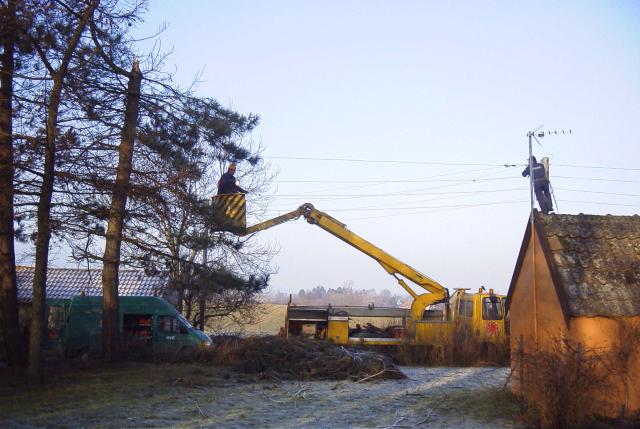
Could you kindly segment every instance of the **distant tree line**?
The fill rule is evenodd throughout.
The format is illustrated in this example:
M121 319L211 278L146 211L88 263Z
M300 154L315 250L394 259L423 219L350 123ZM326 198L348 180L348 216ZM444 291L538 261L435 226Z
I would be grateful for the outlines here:
M249 195L252 210L258 213L265 208L264 191L272 178L269 167L261 156L262 148L249 138L260 120L255 114L241 114L219 104L214 98L196 96L193 87L179 87L165 69L167 56L155 47L146 53L132 32L148 7L147 1L103 0L0 0L0 327L5 353L10 367L28 366L29 379L37 381L42 379L42 353L46 324L46 277L52 247L67 245L77 263L102 269L103 301L103 349L106 361L121 359L118 323L118 269L123 266L168 273L179 298L179 309L203 327L207 317L228 312L251 301L268 285L272 249L209 228L211 215L208 202L215 191L215 182L230 161L239 163L238 175ZM31 245L35 264L29 345L19 330L15 259L15 241Z
M309 290L300 289L297 293L289 294L282 292L273 292L266 295L265 300L272 303L286 304L291 296L291 303L301 305L324 305L328 304L337 305L368 305L373 302L376 306L382 306L397 307L411 299L407 294L395 294L386 289L380 291L373 289L356 289L350 284L346 284L340 287L327 289L323 286L317 286Z

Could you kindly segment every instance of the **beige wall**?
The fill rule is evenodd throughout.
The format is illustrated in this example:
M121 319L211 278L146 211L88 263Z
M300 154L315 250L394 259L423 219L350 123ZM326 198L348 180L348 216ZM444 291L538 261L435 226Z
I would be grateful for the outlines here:
M570 338L577 343L581 343L586 348L593 349L606 355L613 360L606 364L611 375L611 381L619 385L618 392L606 392L609 400L619 406L625 404L629 411L640 410L640 347L637 343L640 339L631 342L629 337L625 337L625 329L622 325L626 325L629 333L633 330L640 330L640 316L622 318L588 317L572 318L570 322ZM619 352L627 347L630 354L629 358L626 362ZM621 370L621 365L628 365L628 372L625 379L620 379L624 376ZM611 413L612 417L618 413ZM625 382L627 387L625 395Z
M567 326L538 237L530 241L513 292L510 305L510 343L513 369L515 377L512 386L513 393L518 393L517 366L519 343L523 338L525 353L538 349L550 351L557 349L560 339L568 338L577 343L581 343L584 348L595 349L604 354L611 352L613 347L630 343L621 340L621 319L601 317L590 317L570 318ZM628 362L629 370L624 382L614 371L612 364L606 368L611 374L611 381L620 384L616 392L602 392L613 406L600 412L616 418L622 405L626 404L627 410L632 411L640 409L640 351L637 345ZM640 316L622 319L629 325L640 329ZM618 356L618 353L609 353L608 356Z
M536 349L536 342L540 348L550 349L555 344L557 339L562 338L566 335L567 328L561 308L541 246L536 236L534 240L530 240L518 278L517 278L510 305L510 345L514 358L518 350L520 338L524 340L525 352ZM535 256L535 282L533 272L534 262ZM534 292L537 299L534 300Z

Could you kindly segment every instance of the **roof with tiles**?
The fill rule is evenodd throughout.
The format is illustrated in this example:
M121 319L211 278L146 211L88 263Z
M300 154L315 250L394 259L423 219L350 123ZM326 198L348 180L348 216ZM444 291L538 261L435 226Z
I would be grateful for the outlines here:
M564 292L569 315L574 317L585 316L607 316L612 317L640 315L640 216L556 215L547 215L536 213L536 227L554 278L558 292Z
M102 296L102 270L91 269L48 268L46 294L48 299L69 299L82 294L89 296ZM166 275L148 276L142 271L136 270L119 270L119 296L163 296L169 279ZM32 286L35 268L18 266L16 270L19 302L26 303L31 302L32 296Z

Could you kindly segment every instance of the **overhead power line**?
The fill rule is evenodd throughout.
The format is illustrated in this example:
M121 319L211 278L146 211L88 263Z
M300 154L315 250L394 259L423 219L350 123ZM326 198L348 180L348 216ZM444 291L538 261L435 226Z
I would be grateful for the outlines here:
M465 181L469 182L493 180L498 180L504 178L496 178L484 179L480 178L458 179L426 179L414 179L392 180L286 180L278 181L280 180L273 181L279 183L337 183L335 184L344 183L361 183L374 184L397 183L417 183L440 182L458 182Z
M474 195L488 193L512 191L519 191L526 190L526 188L510 188L508 189L480 190L472 191L459 191L437 192L394 192L370 194L311 194L313 193L305 194L280 194L276 196L276 198L285 197L341 197L381 197L404 196L415 196L438 195L446 195L457 194Z
M421 177L416 180L432 179L433 178L457 175L466 175L471 173L486 172L492 172L477 177L486 178L489 174L494 174L493 171L497 169L501 169L504 167L493 167L467 170L457 171L446 173L441 173L424 177ZM379 180L374 183L361 184L355 185L345 186L344 182L340 182L340 186L336 187L325 188L320 190L314 190L317 192L333 191L336 190L343 191L349 189L363 188L367 188L380 185ZM453 185L442 185L437 187L437 188L453 186L458 186L458 183Z
M497 167L514 167L520 164L507 164L485 163L462 163L442 162L420 161L392 160L361 159L353 158L328 158L306 157L274 156L265 156L264 159L277 159L296 160L319 161L331 161L348 162L371 163L407 164L424 165L462 166L474 166Z
M409 202L405 201L401 204L409 203L414 204L446 200L464 198L485 195L491 193L509 192L518 191L525 191L527 188L514 188L510 189L504 189L485 191L476 191L457 193L432 193L435 195L441 195L435 198L419 199L413 199ZM352 207L352 210L386 207L391 211L401 203L392 201L393 200L385 197L384 201L390 200L392 202L387 202L365 206L356 207ZM327 203L347 200L347 198L313 198L314 201L323 203ZM277 210L280 208L286 209L292 207L289 205L285 205L283 203L270 207ZM359 198L348 198L349 201L353 201Z
M323 211L330 212L364 211L379 211L402 210L413 210L436 209L442 209L465 208L504 204L517 203L522 202L527 200L508 200L502 201L484 203L466 204L445 205L427 206L398 207L392 208L394 209L384 208L338 208L330 209L322 208ZM274 211L279 213L282 211Z
M346 221L375 219L386 218L395 218L405 216L410 216L426 214L431 214L446 211L458 210L478 207L482 206L505 205L521 204L529 201L526 199L520 199L522 200L517 200L494 202L477 204L471 205L443 206L426 211L413 212L409 213L397 213L385 215L361 217L344 219Z
M585 204L590 204L599 205L612 206L631 207L640 208L640 204L620 204L616 203L598 202L586 201L568 200L564 200L564 199L561 201L566 202Z
M613 192L594 191L588 190L573 189L567 188L554 188L558 190L573 192L588 193L619 196L634 197L640 197L640 194L617 193Z
M265 159L303 160L308 161L335 162L379 163L398 164L430 165L449 166L474 166L497 167L506 167L504 168L526 166L526 162L504 163L463 163L449 162L427 161L403 160L388 160L372 159L350 158L324 157L304 157L282 156L264 156ZM607 166L589 165L569 164L553 163L553 167L564 167L590 169L619 170L620 171L640 171L640 168Z
M640 181L638 180L633 180L615 179L593 178L585 177L563 176L553 176L553 178L561 178L566 179L581 180L594 181L609 182L630 183L640 183Z
M429 191L434 189L438 189L448 187L469 185L481 183L485 183L496 180L511 180L516 179L521 180L521 178L515 177L505 177L501 178L479 179L472 179L442 180L451 183L449 184L425 188L409 189L403 192L382 193L374 194L323 194L304 192L306 193L288 194L276 195L275 197L291 198L294 197L308 198L312 197L359 198L374 197L396 195L415 195L424 195L424 191Z
M566 164L559 164L553 163L552 166L557 167L557 166L564 167L578 168L591 169L603 169L610 170L631 171L640 171L640 168L617 167L603 166L578 165Z

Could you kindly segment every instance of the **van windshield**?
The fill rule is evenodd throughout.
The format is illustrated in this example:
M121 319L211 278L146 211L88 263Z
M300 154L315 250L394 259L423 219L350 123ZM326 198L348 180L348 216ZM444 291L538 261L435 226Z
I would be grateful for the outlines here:
M193 329L193 327L189 322L182 314L178 313L177 316L177 317L185 327L189 329Z

